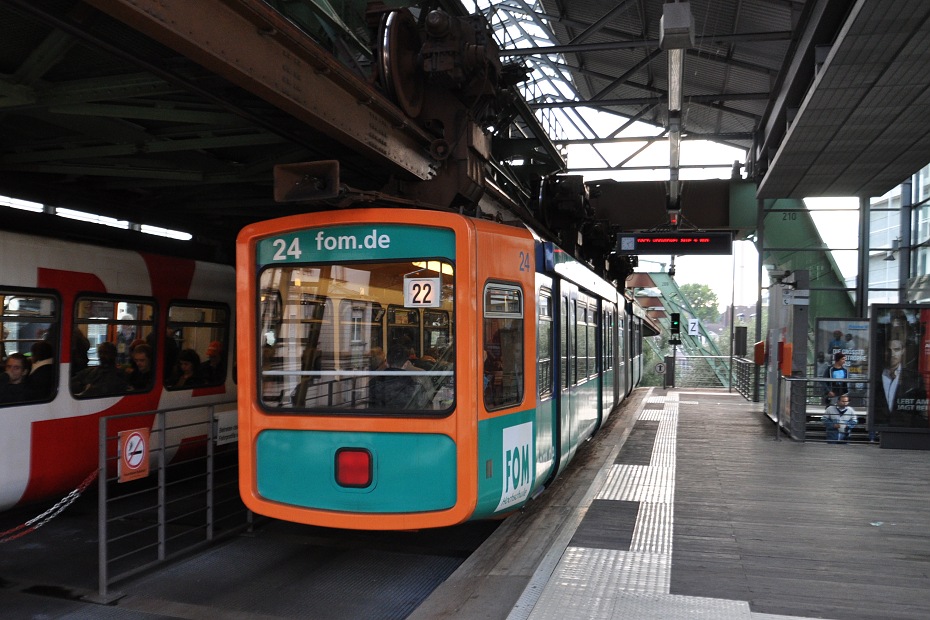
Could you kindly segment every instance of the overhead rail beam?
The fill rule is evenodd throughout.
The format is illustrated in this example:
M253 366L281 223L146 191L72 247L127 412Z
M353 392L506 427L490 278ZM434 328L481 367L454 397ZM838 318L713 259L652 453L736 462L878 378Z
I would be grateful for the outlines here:
M432 138L409 121L402 111L363 80L347 70L293 24L260 0L205 0L167 3L156 0L89 0L93 6L178 52L337 140L349 145L360 153L392 166L420 180L433 178L435 164L427 152Z
M666 140L666 135L657 135L655 136L636 136L605 138L573 139L555 140L556 145L579 145L622 143L657 142ZM681 140L737 141L738 140L748 140L752 138L754 134L748 133L718 134L701 134L689 133L682 135ZM729 166L732 164L725 164Z
M519 56L579 53L644 48L660 48L659 39L640 39L636 40L544 46L538 46L518 48L509 48L502 51L502 55ZM695 46L699 47L703 44L716 44L746 42L775 41L791 40L792 36L791 30L774 32L703 36L695 37Z

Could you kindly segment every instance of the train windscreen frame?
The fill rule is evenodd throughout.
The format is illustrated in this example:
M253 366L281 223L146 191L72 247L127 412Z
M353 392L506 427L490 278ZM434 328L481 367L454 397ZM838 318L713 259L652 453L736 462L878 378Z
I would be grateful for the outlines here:
M454 339L455 331L454 233L450 230L413 226L379 226L377 230L354 226L342 226L325 229L309 229L261 240L257 248L259 300L258 355L260 402L267 413L436 416L451 413L455 397ZM439 254L415 255L416 249L426 247Z

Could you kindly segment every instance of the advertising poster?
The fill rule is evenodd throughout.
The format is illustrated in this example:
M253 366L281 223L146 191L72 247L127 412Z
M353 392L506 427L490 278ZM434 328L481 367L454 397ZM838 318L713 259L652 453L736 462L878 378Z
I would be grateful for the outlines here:
M844 365L848 379L860 379L860 382L846 384L850 398L850 404L855 407L863 406L866 401L866 386L869 375L869 348L870 344L869 319L839 318L824 318L817 320L817 327L815 339L815 372L818 377L829 377L837 353L842 353L845 357ZM828 385L822 382L816 389L822 388L826 392Z
M872 308L870 327L872 333L871 348L875 360L870 373L870 402L869 413L875 428L892 427L930 430L928 423L928 378L930 374L930 305L895 305L875 304Z

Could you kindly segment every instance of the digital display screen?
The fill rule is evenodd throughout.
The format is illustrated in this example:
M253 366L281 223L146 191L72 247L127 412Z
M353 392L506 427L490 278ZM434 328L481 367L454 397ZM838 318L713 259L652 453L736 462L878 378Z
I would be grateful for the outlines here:
M662 233L621 233L617 235L616 252L623 255L728 255L732 253L732 235L728 232L664 232Z

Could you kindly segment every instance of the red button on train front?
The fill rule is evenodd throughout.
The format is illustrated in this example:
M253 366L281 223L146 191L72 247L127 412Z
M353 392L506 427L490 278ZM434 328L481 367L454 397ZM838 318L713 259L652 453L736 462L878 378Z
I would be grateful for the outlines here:
M342 448L337 451L335 458L335 473L336 481L340 486L362 488L369 486L372 481L372 461L371 454L368 450L359 448Z

